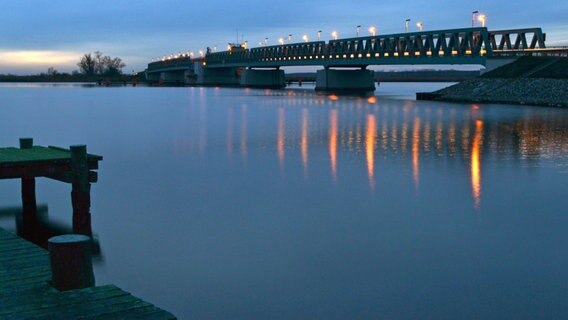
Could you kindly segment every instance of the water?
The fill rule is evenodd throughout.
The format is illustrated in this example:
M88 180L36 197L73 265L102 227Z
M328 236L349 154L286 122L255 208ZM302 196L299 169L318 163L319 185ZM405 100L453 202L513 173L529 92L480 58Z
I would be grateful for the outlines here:
M370 98L322 96L305 87L280 91L207 88L100 88L96 87L0 84L0 146L17 146L19 137L32 136L39 145L87 144L89 151L104 156L99 172L99 182L92 186L93 228L104 252L96 267L97 284L115 284L183 318L220 319L554 319L568 318L568 209L568 111L559 109L501 105L479 105L413 101L415 91L431 91L441 84L384 84ZM37 202L48 204L51 220L71 223L70 186L54 181L38 178ZM0 181L0 206L19 204L19 181ZM5 216L0 222L7 228L13 228L13 221Z

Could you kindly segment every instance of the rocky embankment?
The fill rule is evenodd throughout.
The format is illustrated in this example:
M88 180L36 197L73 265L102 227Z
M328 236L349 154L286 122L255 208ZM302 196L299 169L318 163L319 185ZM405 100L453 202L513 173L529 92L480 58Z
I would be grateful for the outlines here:
M568 108L568 63L568 58L528 58L520 59L513 63L494 70L479 78L464 81L458 84L427 94L417 95L419 99L423 97L427 99L446 101L519 104L562 107Z
M501 78L479 78L468 80L433 93L435 100L492 103L523 104L562 107L568 108L568 79L526 78L511 79Z

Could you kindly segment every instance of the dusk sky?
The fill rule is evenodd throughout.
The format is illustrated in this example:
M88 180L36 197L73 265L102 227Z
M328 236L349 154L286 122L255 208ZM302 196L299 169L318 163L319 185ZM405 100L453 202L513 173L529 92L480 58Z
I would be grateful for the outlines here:
M489 0L459 1L453 0L424 1L412 0L386 1L369 0L351 1L261 1L257 0L239 1L208 0L204 1L159 0L149 1L100 0L96 1L40 0L3 0L0 15L0 73L29 74L44 72L51 66L62 72L77 70L76 63L84 53L100 51L107 55L122 58L126 64L125 73L144 70L148 62L155 58L172 53L203 50L208 46L224 49L228 42L237 42L237 31L252 46L257 46L262 39L268 37L270 45L276 43L278 38L293 34L293 40L299 41L304 34L315 40L318 30L322 30L322 40L328 40L335 29L341 38L355 36L355 26L361 25L361 34L368 34L367 29L374 24L380 34L404 32L404 19L411 18L411 30L416 30L415 22L422 21L425 30L467 27L471 25L471 11L477 10L487 15L487 26L491 29L502 29L540 26L547 35L547 45L568 45L568 2L555 0L521 0L511 1Z

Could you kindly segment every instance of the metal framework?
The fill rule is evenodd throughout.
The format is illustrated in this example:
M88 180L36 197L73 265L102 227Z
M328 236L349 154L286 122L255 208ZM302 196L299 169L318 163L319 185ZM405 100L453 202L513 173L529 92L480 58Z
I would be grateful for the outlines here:
M484 27L418 32L350 38L334 40L327 42L321 41L268 46L241 50L208 53L205 58L208 68L240 67L277 68L282 66L313 65L319 65L327 67L365 67L369 65L408 64L485 64L486 57L504 54L511 50L520 51L536 50L545 48L545 36L540 28L532 28L509 30L489 31ZM530 44L527 40L527 36L533 34Z

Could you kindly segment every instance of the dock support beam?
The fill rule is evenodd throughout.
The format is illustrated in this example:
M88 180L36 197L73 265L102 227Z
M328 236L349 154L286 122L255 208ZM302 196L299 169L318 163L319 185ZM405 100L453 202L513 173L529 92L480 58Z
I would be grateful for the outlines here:
M88 168L86 146L84 145L76 145L70 147L71 153L72 189L71 193L73 212L73 233L80 234L92 237L90 206L90 185L88 177L89 172Z
M375 90L375 86L374 71L363 68L360 70L345 70L331 69L327 67L325 69L317 71L315 90L321 91L338 92L367 92Z
M25 237L33 242L35 238L33 232L34 228L37 224L37 207L35 187L35 177L22 177L21 180L22 213L22 232ZM31 149L33 146L33 138L20 138L20 149Z

